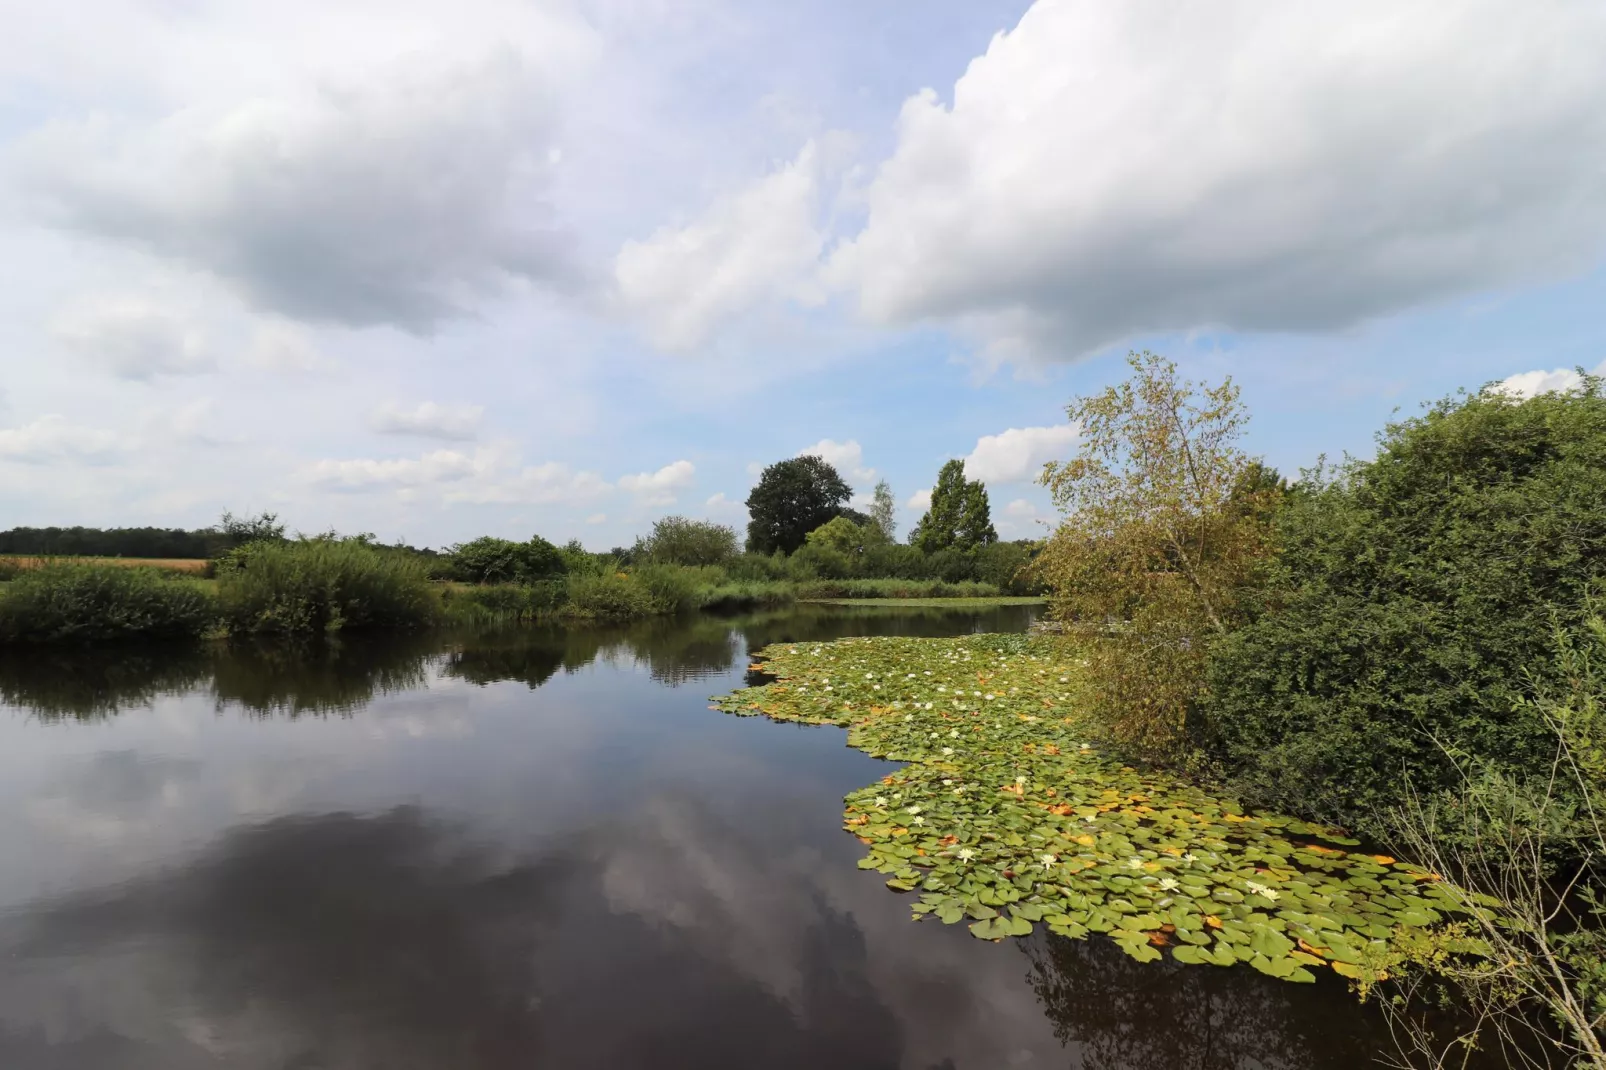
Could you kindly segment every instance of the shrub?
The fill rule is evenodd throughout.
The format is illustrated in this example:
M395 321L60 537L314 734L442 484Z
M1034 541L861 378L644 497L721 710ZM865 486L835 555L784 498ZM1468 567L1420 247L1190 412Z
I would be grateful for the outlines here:
M640 541L631 556L634 560L690 566L721 565L738 555L737 534L733 528L706 521L698 521L679 516L669 516L655 522L650 535Z
M630 579L647 590L655 612L672 614L685 612L696 608L698 591L702 587L722 583L726 577L723 571L716 568L700 569L667 564L650 564L637 567L630 575Z
M203 586L192 580L165 576L151 569L109 565L62 564L24 571L0 589L0 641L15 642L70 640L91 641L140 637L163 638L195 638L207 630L216 618L216 603Z
M726 563L724 567L730 579L734 581L776 581L790 578L788 559L785 554L778 551L772 554L743 553Z
M1275 519L1278 551L1253 621L1218 643L1209 660L1204 742L1252 800L1378 832L1378 816L1403 800L1408 787L1424 797L1459 787L1455 755L1474 756L1518 778L1547 775L1555 740L1541 717L1519 703L1525 681L1556 678L1553 626L1575 629L1590 589L1606 580L1606 403L1599 379L1590 378L1580 392L1519 400L1493 393L1442 401L1424 415L1386 428L1376 461L1348 463L1330 480L1316 473L1291 495Z
M379 629L401 630L429 625L438 615L439 603L427 579L427 567L416 557L353 541L321 538L292 542L251 544L242 560L219 573L218 588L223 619L232 634L306 634L344 630Z
M568 606L566 613L576 617L593 619L622 620L650 616L657 610L652 595L645 585L620 572L590 575L570 575L568 585Z
M564 579L556 578L525 585L482 585L447 589L443 595L444 608L453 623L477 626L492 626L527 623L557 614L568 602L568 585Z
M978 548L975 554L975 580L992 585L1009 594L1028 595L1040 593L1044 588L1042 581L1031 569L1034 558L1033 543L1026 541L998 542Z
M566 562L559 549L537 535L524 544L486 536L452 547L452 578L472 583L530 583L566 572Z

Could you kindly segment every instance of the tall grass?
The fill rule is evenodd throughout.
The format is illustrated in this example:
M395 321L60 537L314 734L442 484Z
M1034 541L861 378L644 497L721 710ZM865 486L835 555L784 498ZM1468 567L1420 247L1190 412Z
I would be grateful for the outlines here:
M306 634L369 629L405 630L434 624L440 614L440 601L429 581L427 565L413 556L348 540L312 539L293 542L255 544L230 567L219 571L218 594L222 618L231 634Z
M972 581L948 582L936 580L866 579L846 579L834 580L823 579L796 583L796 595L799 599L952 598L989 598L1000 596L1000 589L992 584Z
M493 585L451 585L443 590L442 599L447 618L454 624L476 627L496 627L529 623L554 616L568 601L568 581L560 578L526 585L509 584Z
M623 620L654 615L660 611L652 593L645 584L624 573L606 573L594 575L570 575L568 585L568 603L562 611L564 615L584 619Z
M0 587L0 642L99 641L140 637L163 638L194 638L206 631L215 622L216 605L203 586L196 581L169 577L152 570L111 565L56 564L22 571Z

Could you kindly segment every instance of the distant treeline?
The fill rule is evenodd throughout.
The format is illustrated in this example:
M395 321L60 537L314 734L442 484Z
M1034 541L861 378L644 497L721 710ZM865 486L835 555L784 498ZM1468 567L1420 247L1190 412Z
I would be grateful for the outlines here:
M235 545L230 536L216 528L191 530L153 527L103 529L83 527L19 527L0 532L0 555L75 556L153 558L211 558Z

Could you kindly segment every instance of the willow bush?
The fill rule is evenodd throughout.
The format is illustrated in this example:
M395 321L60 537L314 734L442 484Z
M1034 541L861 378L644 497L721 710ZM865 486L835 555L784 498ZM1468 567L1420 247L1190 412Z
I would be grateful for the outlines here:
M1065 517L1033 566L1049 587L1052 614L1083 633L1087 650L1084 701L1120 742L1139 750L1162 753L1178 746L1190 728L1189 716L1203 687L1208 651L1242 619L1244 592L1269 551L1266 515L1280 493L1279 481L1236 447L1248 415L1231 380L1206 388L1178 379L1175 364L1147 352L1129 356L1134 375L1126 382L1072 402L1067 416L1082 428L1078 457L1046 466L1042 479Z
M440 601L429 581L427 565L415 556L353 540L317 538L279 543L257 543L228 568L219 569L218 598L222 618L231 634L307 634L366 629L405 630L434 624L440 614Z
M216 613L214 599L193 579L168 576L153 569L115 565L53 564L23 571L0 587L0 642L97 641L133 638L196 638L214 625Z

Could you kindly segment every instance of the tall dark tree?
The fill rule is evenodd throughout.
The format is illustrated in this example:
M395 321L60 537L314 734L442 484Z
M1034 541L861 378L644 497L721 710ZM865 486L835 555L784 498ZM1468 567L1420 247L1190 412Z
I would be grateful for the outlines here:
M910 542L927 554L947 549L966 551L997 541L997 534L990 521L990 507L986 490L982 482L967 480L964 475L964 461L955 459L944 464L932 493L930 506L912 534Z
M766 468L746 501L749 516L747 545L748 551L767 554L779 550L790 554L803 545L808 533L847 511L844 506L852 491L834 467L819 457L799 456L778 462Z

